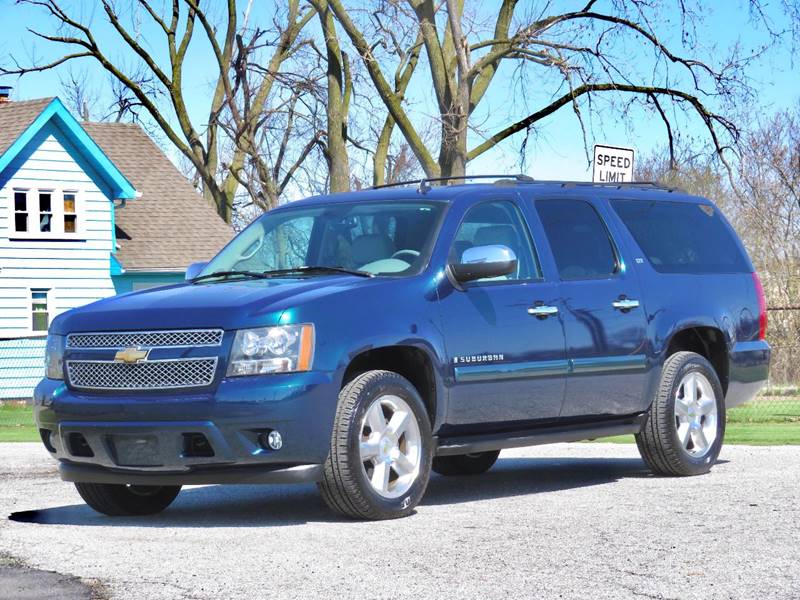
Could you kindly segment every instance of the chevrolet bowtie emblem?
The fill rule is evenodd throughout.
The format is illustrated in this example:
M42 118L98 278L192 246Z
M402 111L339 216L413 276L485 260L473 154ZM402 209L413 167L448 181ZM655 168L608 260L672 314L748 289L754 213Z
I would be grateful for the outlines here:
M123 362L127 364L134 364L141 360L146 359L150 351L135 347L132 347L119 351L115 354L114 361Z

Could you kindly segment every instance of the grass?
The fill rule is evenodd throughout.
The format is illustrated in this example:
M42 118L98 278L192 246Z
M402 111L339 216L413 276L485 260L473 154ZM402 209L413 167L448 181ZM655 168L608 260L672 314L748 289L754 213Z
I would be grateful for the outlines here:
M800 445L800 397L792 396L760 396L754 401L728 411L725 438L725 443L735 445ZM599 439L598 441L613 443L634 443L633 434Z
M728 445L751 445L758 446L781 445L800 445L800 423L765 423L727 423L724 443ZM634 435L624 435L597 439L596 442L615 443L635 443Z
M725 440L726 444L763 445L800 445L800 399L796 397L761 396L755 401L729 411ZM0 442L26 442L39 441L39 436L33 421L31 407L21 403L0 403ZM634 439L632 435L609 437L597 440L612 443L633 443Z
M22 403L0 403L0 442L24 442L37 441L40 439L36 428L33 421L32 408Z
M728 424L773 423L794 423L800 427L800 398L783 396L759 396L757 399L728 411L727 420Z

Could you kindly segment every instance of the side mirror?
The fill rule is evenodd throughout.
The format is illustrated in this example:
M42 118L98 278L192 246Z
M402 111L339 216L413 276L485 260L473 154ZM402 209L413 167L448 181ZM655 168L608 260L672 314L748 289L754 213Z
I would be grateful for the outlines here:
M185 280L189 280L193 279L198 276L207 265L207 262L196 262L189 265L186 270L185 275Z
M518 261L516 255L511 249L504 245L486 245L469 248L463 252L460 263L449 265L453 275L457 282L462 283L487 278L498 277L516 272Z

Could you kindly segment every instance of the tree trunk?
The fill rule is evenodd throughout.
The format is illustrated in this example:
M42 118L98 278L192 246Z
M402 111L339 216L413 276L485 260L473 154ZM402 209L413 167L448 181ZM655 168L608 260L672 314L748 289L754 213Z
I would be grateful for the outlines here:
M347 118L350 90L350 76L347 56L341 50L335 28L334 16L328 5L327 0L313 0L313 4L318 12L325 40L327 52L327 141L326 158L329 168L330 193L350 191L350 171L346 144L347 140Z
M387 160L391 140L391 136L395 123L391 115L388 115L385 121L378 140L373 158L373 186L378 186L386 183L387 167Z
M443 173L446 167L451 177L461 177L466 174L467 154L467 137L470 112L470 106L471 86L469 76L470 67L469 46L461 28L461 22L464 4L463 0L446 0L448 16L450 44L443 47L451 47L450 52L456 58L457 80L449 113L444 121L447 128L446 148L447 152L448 164L442 166ZM456 180L451 183L462 183L464 180ZM445 43L449 39L446 34Z
M467 154L467 122L468 116L459 114L451 114L443 117L442 136L439 158L439 164L442 177L462 177L466 174Z

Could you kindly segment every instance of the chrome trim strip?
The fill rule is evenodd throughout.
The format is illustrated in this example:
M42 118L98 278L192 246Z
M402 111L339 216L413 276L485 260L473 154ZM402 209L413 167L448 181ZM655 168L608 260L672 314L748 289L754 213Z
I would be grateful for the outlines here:
M456 383L466 383L470 382L532 377L547 377L563 375L567 374L569 367L568 360L550 360L529 362L482 364L459 367L454 367Z
M571 373L579 374L596 373L614 373L628 371L636 371L645 370L647 366L647 357L644 355L625 355L621 356L608 356L589 358L582 358L570 359L570 369Z
M641 371L647 369L647 357L643 355L626 355L622 356L612 356L510 363L496 363L459 366L454 368L454 376L456 383L463 383L520 378L533 378L589 374L590 373L605 374Z

